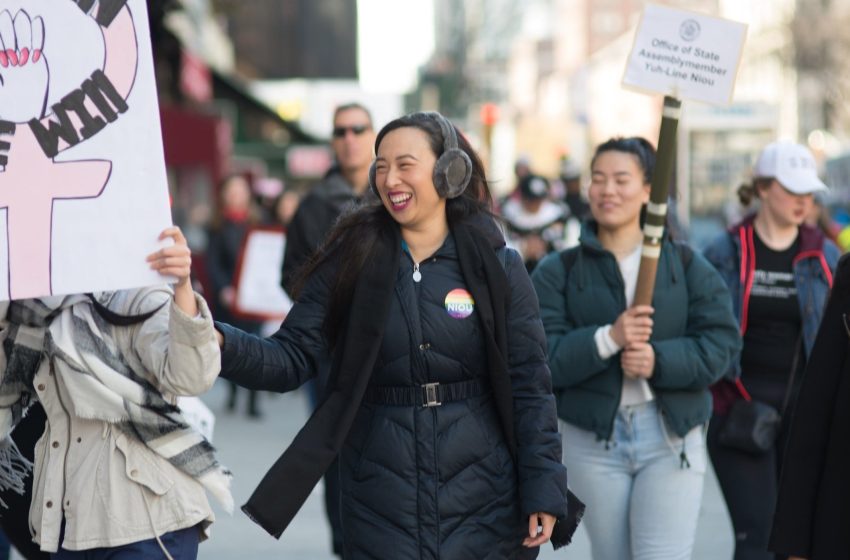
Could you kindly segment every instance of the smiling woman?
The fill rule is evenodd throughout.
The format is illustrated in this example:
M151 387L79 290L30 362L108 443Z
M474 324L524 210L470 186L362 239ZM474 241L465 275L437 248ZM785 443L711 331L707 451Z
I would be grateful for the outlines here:
M727 291L718 273L690 248L664 238L652 304L633 306L642 246L641 216L648 201L656 151L644 138L614 138L598 146L591 162L592 181L589 191L592 219L585 224L578 247L545 257L534 270L533 281L540 300L541 316L547 337L550 369L557 392L565 461L573 485L588 502L586 522L594 560L645 558L691 558L707 462L703 428L710 415L709 385L719 377L740 345Z
M259 339L220 323L224 376L244 386L289 392L315 374L316 364L329 353L334 358L329 395L245 506L250 515L271 533L280 535L331 461L339 455L345 559L437 557L536 558L539 546L551 539L557 547L568 543L583 509L579 501L569 501L544 344L534 293L520 256L508 248L490 212L491 199L481 161L450 122L437 113L416 113L390 121L377 136L369 184L378 197L341 218L306 272L297 301L279 332L268 339ZM376 550L374 542L394 542L391 549Z

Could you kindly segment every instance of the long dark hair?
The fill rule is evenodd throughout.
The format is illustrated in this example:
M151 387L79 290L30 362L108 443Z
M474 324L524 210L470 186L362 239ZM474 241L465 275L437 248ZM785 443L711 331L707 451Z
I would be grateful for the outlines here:
M356 280L366 261L373 253L380 237L398 225L379 200L370 196L366 201L340 217L323 244L308 263L300 270L294 284L293 297L298 298L310 277L320 268L331 260L337 263L334 281L323 325L323 331L330 347L334 347L345 322ZM469 185L461 195L446 201L446 216L450 225L473 215L481 213L491 214L492 199L482 162L463 135L455 129L458 141L458 147L468 155L472 163L472 175ZM435 156L439 157L443 153L444 139L437 119L427 113L417 112L395 119L384 126L377 135L375 145L376 154L385 136L393 130L410 127L420 129L428 135L430 146Z

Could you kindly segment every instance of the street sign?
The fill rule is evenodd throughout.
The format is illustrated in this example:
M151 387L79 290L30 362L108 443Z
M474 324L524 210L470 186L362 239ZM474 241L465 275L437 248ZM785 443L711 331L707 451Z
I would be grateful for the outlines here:
M743 23L690 11L651 4L647 4L636 33L634 43L624 74L623 83L625 87L667 95L680 99L686 99L724 105L732 101L734 85L741 57L747 26Z

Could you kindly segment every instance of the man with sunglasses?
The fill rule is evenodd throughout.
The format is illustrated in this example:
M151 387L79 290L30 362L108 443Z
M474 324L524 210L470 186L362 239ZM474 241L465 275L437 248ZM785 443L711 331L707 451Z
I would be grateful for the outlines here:
M368 173L373 157L373 145L375 138L370 111L358 103L347 103L337 107L334 112L331 144L335 158L335 163L322 179L314 186L300 204L287 230L287 240L282 270L281 284L287 291L291 290L297 272L318 247L340 214L364 194L368 187Z
M334 112L331 144L335 158L335 163L322 179L311 190L300 204L288 228L281 283L285 290L291 292L299 270L319 246L341 213L359 200L368 190L368 180L369 168L373 159L373 147L375 136L370 112L360 103L347 103L337 107ZM333 548L335 555L342 556L342 533L339 515L340 500L337 468L335 462L325 474L325 502L328 519L332 530ZM330 363L329 359L310 388L313 405L317 404L327 378Z

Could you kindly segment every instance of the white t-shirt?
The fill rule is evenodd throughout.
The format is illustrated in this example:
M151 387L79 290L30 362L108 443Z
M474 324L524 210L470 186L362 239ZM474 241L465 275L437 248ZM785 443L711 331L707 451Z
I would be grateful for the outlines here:
M625 299L627 308L632 306L634 299L640 261L642 244L639 244L634 250L622 259L617 262L624 282ZM646 379L633 379L624 375L620 406L627 406L640 404L654 400L654 396ZM605 325L597 329L594 338L601 359L608 359L623 349L612 339L610 332L613 325Z

